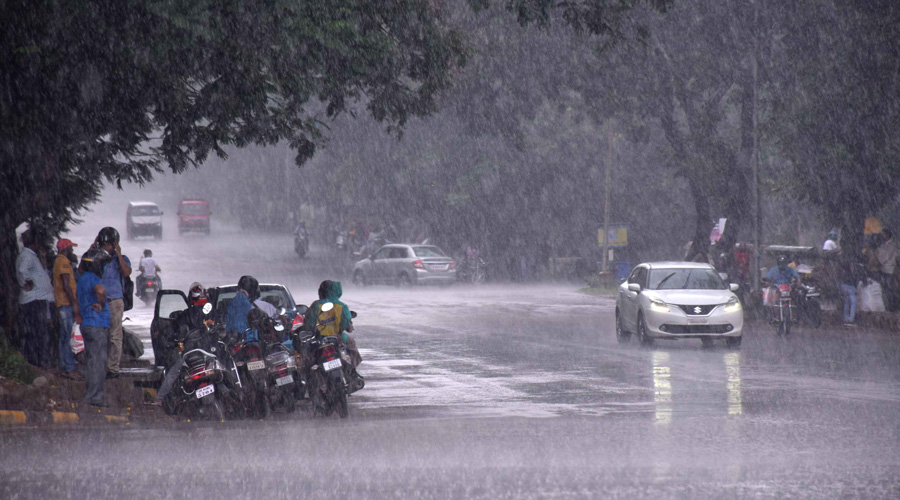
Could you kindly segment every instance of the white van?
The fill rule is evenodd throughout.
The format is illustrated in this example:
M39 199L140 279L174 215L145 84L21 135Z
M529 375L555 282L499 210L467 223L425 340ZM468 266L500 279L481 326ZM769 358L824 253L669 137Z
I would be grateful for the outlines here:
M126 218L127 237L130 239L140 236L152 236L157 239L162 239L162 213L154 202L140 202L130 202L127 209Z

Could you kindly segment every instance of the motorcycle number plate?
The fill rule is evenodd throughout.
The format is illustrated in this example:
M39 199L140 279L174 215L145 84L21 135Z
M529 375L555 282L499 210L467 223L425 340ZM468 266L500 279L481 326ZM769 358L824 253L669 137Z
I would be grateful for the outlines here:
M294 380L292 375L287 375L276 379L276 386L280 386L288 384L293 383Z
M213 393L215 390L215 385L207 385L196 390L196 397L199 399L203 397Z
M335 360L327 361L322 365L325 371L330 371L341 367L341 360L339 359L333 359Z
M688 318L688 323L691 324L706 324L708 320L706 319L708 318Z
M249 370L261 370L265 368L265 362L263 361L252 361L247 363L247 366Z

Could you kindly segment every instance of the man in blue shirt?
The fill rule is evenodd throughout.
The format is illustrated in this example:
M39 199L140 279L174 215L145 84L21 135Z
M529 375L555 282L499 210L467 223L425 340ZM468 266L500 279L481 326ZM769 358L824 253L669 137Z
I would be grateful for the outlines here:
M114 227L104 227L99 233L97 239L98 246L112 256L112 260L104 266L102 276L102 283L105 289L109 303L110 315L108 354L107 366L108 378L117 378L119 375L123 341L122 323L124 314L123 285L124 277L130 276L132 271L129 259L122 254L119 242L119 233Z
M238 289L236 295L231 300L228 305L226 313L226 332L236 332L242 334L248 329L247 315L254 308L253 303L260 295L259 285L257 280L251 276L242 276L238 283ZM246 334L245 341L254 342L258 340L257 334L256 330L252 330Z
M76 284L76 295L82 315L81 333L84 339L87 362L86 377L86 402L93 406L105 407L104 396L104 385L106 376L110 319L110 309L107 299L107 294L100 277L105 264L112 259L104 249L88 250L82 258L80 269L82 273Z
M780 256L777 261L777 265L771 268L766 275L765 279L771 282L776 286L783 284L792 284L795 280L799 280L799 275L796 270L788 266L788 261L786 256Z

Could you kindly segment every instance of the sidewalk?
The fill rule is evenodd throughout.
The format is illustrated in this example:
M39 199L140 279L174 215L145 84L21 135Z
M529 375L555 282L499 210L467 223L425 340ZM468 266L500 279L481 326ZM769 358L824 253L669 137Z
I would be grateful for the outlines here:
M161 371L143 360L133 360L125 363L118 379L108 379L105 384L105 400L109 406L105 408L93 407L83 402L85 391L85 381L64 378L54 371L36 369L39 376L30 386L13 380L0 378L0 428L12 426L89 425L101 425L114 424L127 426L137 422L151 422L174 421L161 408L143 404L155 398L155 387L161 378Z

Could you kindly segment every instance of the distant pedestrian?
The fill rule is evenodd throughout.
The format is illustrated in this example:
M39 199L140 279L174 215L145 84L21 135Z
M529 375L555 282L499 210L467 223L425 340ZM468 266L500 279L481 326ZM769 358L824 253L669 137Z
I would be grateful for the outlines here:
M100 277L107 262L112 259L104 249L91 249L82 256L80 268L82 275L77 283L76 293L83 318L81 329L85 344L85 353L87 361L86 376L86 392L85 401L94 406L105 407L104 388L107 371L107 363L110 320L110 309L105 288Z
M34 229L28 229L22 234L21 239L24 247L17 257L16 264L16 276L21 289L19 299L21 318L21 332L16 346L30 364L44 368L50 368L53 364L51 357L51 327L50 304L55 301L53 288L50 277L38 253L43 243L43 236Z
M836 251L838 248L837 240L838 242L838 234L834 231L830 231L827 235L825 241L823 245L822 250L826 252Z
M72 264L74 249L77 245L68 239L60 239L57 243L57 249L58 253L54 263L52 281L60 326L59 331L59 360L61 375L67 378L75 378L76 360L69 343L74 324L82 324L82 318L76 292L77 282Z
M122 354L123 338L122 322L124 313L123 286L124 277L130 276L132 271L130 260L122 254L119 242L119 233L115 228L105 227L99 232L96 242L100 248L106 251L112 258L105 266L102 272L102 280L109 303L110 314L108 368L107 378L118 378Z
M879 280L882 286L884 301L887 310L892 311L896 308L897 294L895 283L895 273L897 269L898 255L900 255L900 251L893 239L892 232L885 227L882 231L881 243L875 251L879 264L880 270L880 276Z
M863 265L860 260L848 255L841 262L838 273L843 305L843 321L845 326L855 326L856 322L855 317L857 309L858 297L858 287L865 279L865 270Z

